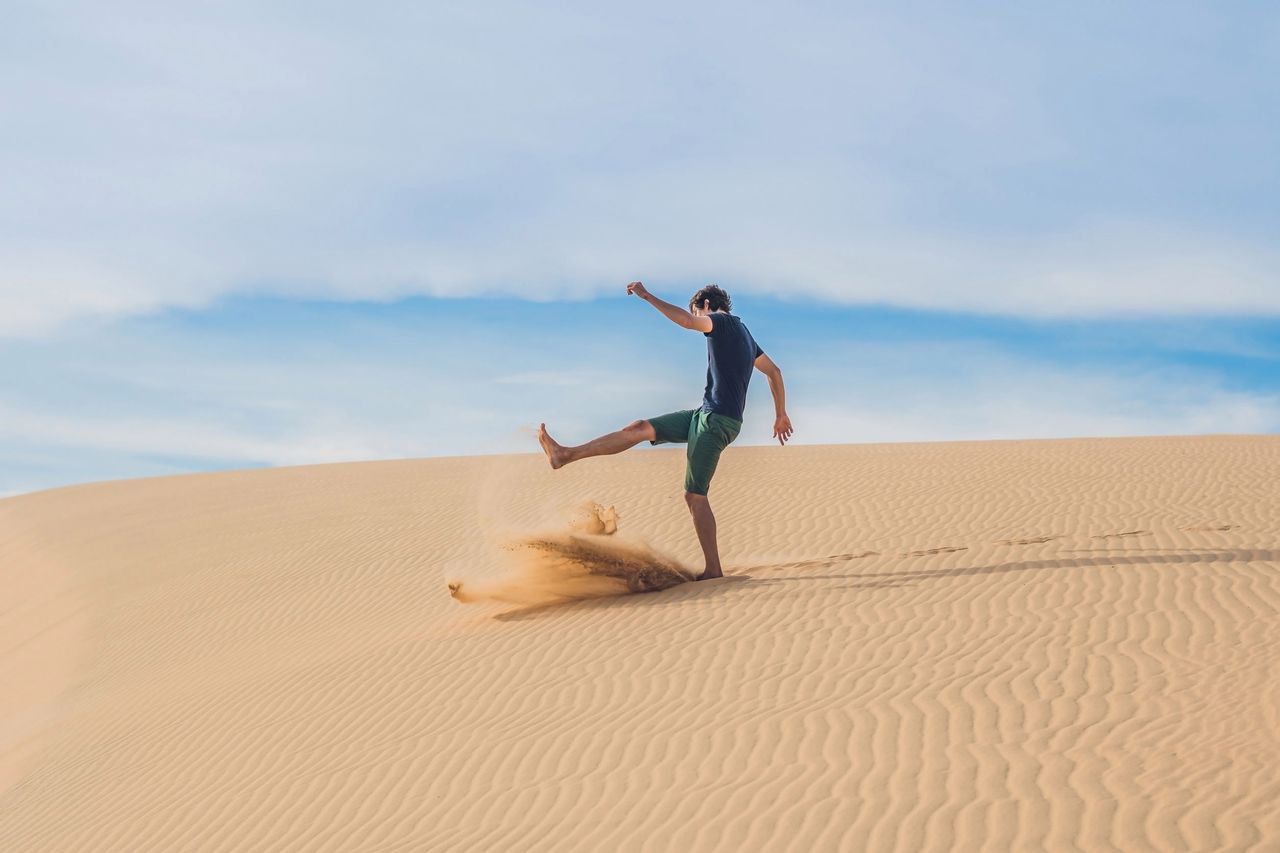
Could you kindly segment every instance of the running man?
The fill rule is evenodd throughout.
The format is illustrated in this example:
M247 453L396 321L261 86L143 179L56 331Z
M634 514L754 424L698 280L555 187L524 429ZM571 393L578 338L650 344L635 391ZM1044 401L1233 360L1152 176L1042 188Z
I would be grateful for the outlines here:
M782 372L757 344L739 317L731 314L730 296L717 285L706 286L693 295L687 311L650 294L641 282L628 283L626 291L648 302L678 326L705 334L708 346L707 383L700 408L680 411L630 423L622 429L569 448L556 442L541 423L538 437L553 469L588 457L620 453L646 440L652 444L687 443L685 497L705 559L705 570L698 580L723 577L717 546L716 523L707 495L722 450L735 440L741 428L747 390L753 367L767 376L775 405L773 436L783 445L794 432L785 408L785 395Z

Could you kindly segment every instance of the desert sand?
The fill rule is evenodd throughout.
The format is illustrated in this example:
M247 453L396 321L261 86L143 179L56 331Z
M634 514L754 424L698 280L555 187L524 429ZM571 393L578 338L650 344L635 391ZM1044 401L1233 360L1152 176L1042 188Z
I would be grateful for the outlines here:
M0 500L0 850L13 851L333 850L1280 850L1280 436L1211 437L729 448L712 489L727 578L684 583L702 564L682 496L682 451L648 448L550 471L540 454L309 466L86 484ZM651 563L659 591L628 593L629 573ZM583 501L616 508L614 532Z

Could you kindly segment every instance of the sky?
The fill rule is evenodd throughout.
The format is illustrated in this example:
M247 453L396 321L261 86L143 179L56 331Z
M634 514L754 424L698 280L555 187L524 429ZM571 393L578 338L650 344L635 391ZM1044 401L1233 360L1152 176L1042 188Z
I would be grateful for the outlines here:
M678 304L708 281L724 285L759 342L783 368L797 443L1280 431L1280 11L1271 3L877 4L856 3L724 4L226 3L207 5L9 1L0 47L0 496L107 478L346 460L529 451L538 421L569 443L700 401L706 343L622 292L631 279ZM741 444L768 443L773 410L765 382L753 383Z

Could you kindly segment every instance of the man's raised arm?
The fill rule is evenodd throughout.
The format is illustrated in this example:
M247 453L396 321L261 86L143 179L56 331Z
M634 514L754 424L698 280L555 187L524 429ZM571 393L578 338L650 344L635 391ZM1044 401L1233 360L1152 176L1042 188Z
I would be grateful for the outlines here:
M686 310L664 301L648 292L641 282L633 282L627 285L627 294L638 296L652 305L671 321L684 328L706 333L712 332L712 320L706 316L697 316Z

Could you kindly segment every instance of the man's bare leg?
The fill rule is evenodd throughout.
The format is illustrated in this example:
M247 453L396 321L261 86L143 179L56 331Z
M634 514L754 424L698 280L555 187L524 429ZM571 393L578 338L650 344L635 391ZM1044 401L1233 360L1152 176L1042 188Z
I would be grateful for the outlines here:
M620 430L599 437L581 445L570 447L563 446L550 437L544 423L539 426L538 439L553 469L557 469L571 462L595 456L616 454L630 448L643 441L653 441L656 436L653 426L646 420L637 420Z
M698 580L723 577L718 553L716 523L709 501L706 496L686 491L685 496L704 555L705 563L705 570Z

